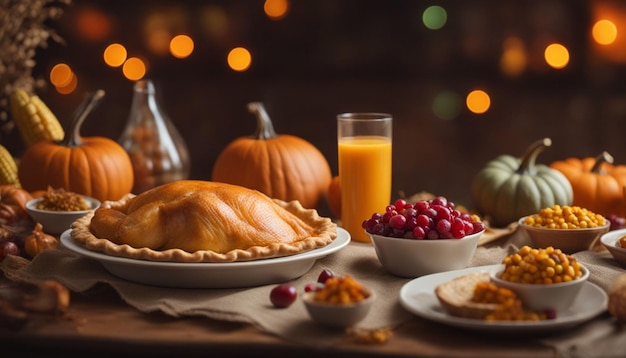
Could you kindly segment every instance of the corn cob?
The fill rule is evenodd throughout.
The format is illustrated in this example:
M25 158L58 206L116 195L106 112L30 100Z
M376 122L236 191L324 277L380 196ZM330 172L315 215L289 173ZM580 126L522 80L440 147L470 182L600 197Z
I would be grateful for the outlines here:
M30 95L22 89L17 89L11 96L11 110L14 121L21 135L24 144L28 147L42 140L50 140L59 141L64 138L64 130L60 123L54 114L42 100L36 95Z
M16 161L10 153L4 146L0 145L0 185L12 185L18 188L22 188L18 178L18 167Z

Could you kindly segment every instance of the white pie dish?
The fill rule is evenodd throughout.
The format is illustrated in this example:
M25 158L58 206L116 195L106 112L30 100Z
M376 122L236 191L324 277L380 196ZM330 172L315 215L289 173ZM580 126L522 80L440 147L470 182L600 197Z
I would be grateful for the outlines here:
M67 230L62 234L60 239L63 246L81 256L99 261L111 274L120 278L142 284L166 287L191 288L223 288L250 287L278 283L298 278L310 270L317 260L340 250L350 243L350 234L342 228L337 228L337 238L327 246L295 255L250 261L215 263L185 263L152 261L127 258L113 256L89 250L75 243L71 237L71 230Z

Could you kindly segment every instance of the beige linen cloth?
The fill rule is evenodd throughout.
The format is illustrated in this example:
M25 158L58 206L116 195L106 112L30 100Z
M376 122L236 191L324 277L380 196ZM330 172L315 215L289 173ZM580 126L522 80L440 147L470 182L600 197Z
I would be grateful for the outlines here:
M84 292L98 283L105 283L114 288L125 302L143 312L161 311L175 317L195 315L221 320L250 323L263 331L296 343L320 345L320 341L331 345L346 338L344 332L321 327L310 319L302 301L298 300L291 306L285 309L274 308L268 298L274 284L250 288L224 289L184 289L155 287L133 283L112 275L94 260L79 256L63 248L44 251L29 263L14 258L3 260L0 268L10 280L31 282L46 279L56 279L74 292ZM307 283L315 282L319 274L325 267L340 275L349 274L378 293L378 298L366 319L358 325L362 328L395 327L416 317L402 307L398 299L400 288L412 279L396 277L386 272L379 263L372 245L352 242L345 248L316 262L310 271L292 282L301 294ZM613 319L606 314L601 318L561 334L536 338L545 344L555 348L561 357L600 357L623 356L626 352L626 332L618 327ZM491 231L484 235L470 265L479 266L500 263L503 257L530 241L512 225L506 229ZM608 252L585 251L575 255L591 270L590 280L608 291L613 280L625 270L616 265Z

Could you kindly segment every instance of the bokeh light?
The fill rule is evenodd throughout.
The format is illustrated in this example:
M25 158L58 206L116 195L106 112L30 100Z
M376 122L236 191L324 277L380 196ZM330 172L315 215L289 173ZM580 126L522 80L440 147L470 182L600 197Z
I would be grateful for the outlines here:
M73 72L70 67L70 66L64 63L60 63L52 67L49 75L50 81L55 87L61 87L68 86L72 80L74 76Z
M194 49L194 41L189 36L185 35L177 35L170 41L169 48L171 54L175 57L180 59L188 57L192 53Z
M289 4L288 0L266 0L264 4L264 11L267 16L271 19L276 20L281 19L286 16L289 9Z
M103 40L110 35L112 28L112 21L108 15L99 9L91 7L84 7L78 10L76 21L76 25L77 33L83 38L89 41L94 42Z
M138 80L144 77L146 73L146 64L140 59L136 57L131 57L124 63L123 68L123 73L126 78L130 80Z
M169 48L171 37L171 35L169 31L162 29L156 29L148 34L146 41L147 48L153 53L157 55L165 55L169 52Z
M76 89L77 85L77 78L70 66L64 63L57 63L51 70L49 76L50 81L55 87L58 93L64 94L68 94L72 92Z
M236 71L240 72L245 71L250 67L252 58L250 52L246 48L240 47L236 47L229 52L227 58L227 62L230 68Z
M106 47L104 51L103 56L104 61L108 66L113 67L118 67L122 65L126 61L127 57L127 52L126 48L122 45L118 43L113 43Z
M223 8L216 5L205 5L199 13L200 23L203 34L209 38L210 40L219 44L226 44L228 40L231 26L230 25L230 20L227 13Z
M595 41L599 44L604 45L608 45L614 43L616 39L617 35L617 27L612 21L604 19L605 20L600 20L595 23L592 28L592 36Z
M471 91L466 98L466 105L468 109L472 112L476 114L482 114L488 111L491 105L491 101L490 97L486 92L482 90L477 89Z
M523 73L527 66L528 59L526 50L522 40L517 37L508 37L503 44L503 51L500 60L500 67L502 72L509 77L518 77Z
M69 94L73 92L77 87L78 81L77 76L73 74L71 79L69 83L68 83L64 86L55 86L55 88L59 94Z
M440 28L444 27L447 21L447 13L445 9L440 6L435 5L430 7L426 8L422 15L422 20L424 24L428 29L435 30L442 29Z
M432 108L433 112L437 118L445 120L451 120L457 118L461 112L462 108L462 100L460 96L456 93L451 91L445 91L438 93L433 102Z
M566 47L560 44L554 43L547 46L544 52L544 57L547 64L552 67L556 69L563 69L568 65L569 61L569 52Z

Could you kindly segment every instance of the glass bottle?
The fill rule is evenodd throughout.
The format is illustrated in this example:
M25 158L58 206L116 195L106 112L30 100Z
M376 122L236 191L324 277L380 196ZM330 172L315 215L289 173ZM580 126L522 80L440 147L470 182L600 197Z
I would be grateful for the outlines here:
M189 178L190 160L186 143L166 114L160 107L156 97L155 86L151 80L144 79L136 82L134 86L133 98L129 116L124 131L117 142L126 150L130 157L134 168L134 185L132 190L133 194L139 194L151 188L170 182Z

